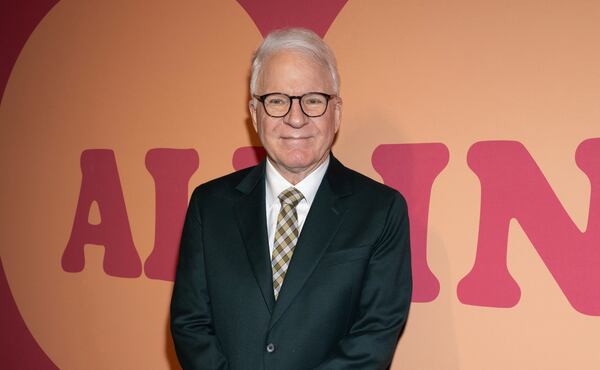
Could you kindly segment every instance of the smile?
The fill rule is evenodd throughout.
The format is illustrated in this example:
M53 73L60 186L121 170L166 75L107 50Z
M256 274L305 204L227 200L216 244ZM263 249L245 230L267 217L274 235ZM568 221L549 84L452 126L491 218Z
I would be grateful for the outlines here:
M286 140L307 140L311 138L312 137L281 137L281 139Z

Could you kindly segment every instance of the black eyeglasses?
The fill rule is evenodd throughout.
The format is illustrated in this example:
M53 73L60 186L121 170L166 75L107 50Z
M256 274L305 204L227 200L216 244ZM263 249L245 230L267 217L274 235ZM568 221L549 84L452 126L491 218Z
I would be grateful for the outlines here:
M258 99L263 105L267 114L272 117L277 118L286 116L290 111L293 99L298 99L300 103L300 107L303 113L309 117L320 117L326 112L329 100L330 100L336 96L318 92L310 92L300 96L290 96L286 94L277 92L261 95L254 95L254 98Z

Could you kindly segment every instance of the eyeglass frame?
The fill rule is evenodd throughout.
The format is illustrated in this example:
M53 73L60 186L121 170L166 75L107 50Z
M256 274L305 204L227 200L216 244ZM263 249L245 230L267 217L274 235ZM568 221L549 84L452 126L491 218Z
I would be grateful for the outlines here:
M300 96L291 96L287 94L279 92L266 93L268 94L258 95L254 94L253 97L261 102L265 111L267 115L273 118L281 118L286 116L291 110L293 104L293 100L297 98L301 110L304 115L311 118L317 118L323 116L327 112L328 106L329 101L338 96L334 94L329 94L321 92L308 92ZM324 111L319 115L310 115L305 112L302 103L302 99L305 95L317 94L322 96L326 98L326 103ZM283 95L289 98L290 104L286 113L282 115L271 115L268 111L265 105L265 99L271 95Z

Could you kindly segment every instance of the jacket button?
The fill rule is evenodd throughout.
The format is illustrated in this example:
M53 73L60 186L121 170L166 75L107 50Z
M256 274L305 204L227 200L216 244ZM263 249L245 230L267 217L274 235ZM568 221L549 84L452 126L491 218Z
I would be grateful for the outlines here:
M273 343L269 343L266 347L266 351L269 353L273 353L275 350L275 345Z

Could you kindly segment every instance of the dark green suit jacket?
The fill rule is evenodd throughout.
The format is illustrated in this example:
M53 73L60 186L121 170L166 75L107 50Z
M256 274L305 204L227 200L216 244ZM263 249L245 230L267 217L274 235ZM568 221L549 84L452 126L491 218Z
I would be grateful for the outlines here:
M346 168L332 156L329 166L308 214L277 301L273 294L265 208L265 162L199 186L192 194L182 236L180 254L171 306L171 329L179 361L184 369L281 370L327 369L362 370L388 368L407 316L412 290L408 221L406 203L398 192Z

